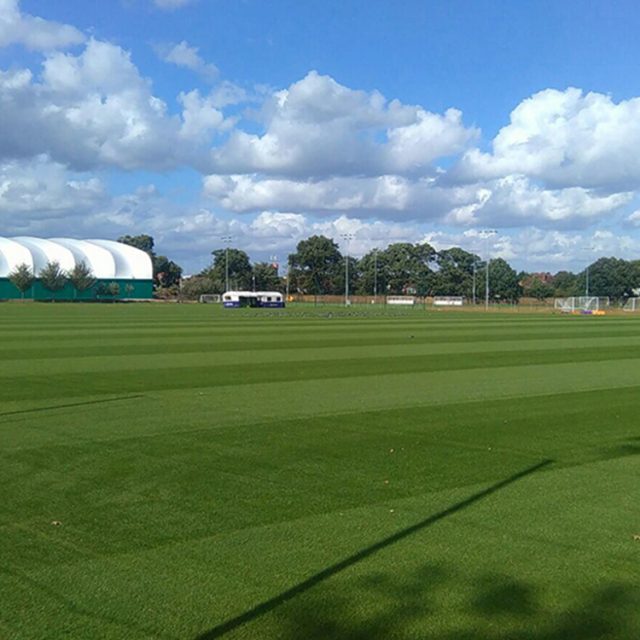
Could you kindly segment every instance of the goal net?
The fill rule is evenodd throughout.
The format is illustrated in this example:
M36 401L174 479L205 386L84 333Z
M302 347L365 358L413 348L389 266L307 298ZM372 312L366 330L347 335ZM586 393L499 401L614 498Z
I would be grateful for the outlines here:
M591 312L603 310L609 307L610 302L608 297L586 296L577 296L579 297L555 298L554 308L566 313L579 312Z
M433 301L433 306L463 306L464 301L464 297L460 296L434 296Z
M632 297L627 300L623 307L623 311L629 311L631 312L640 311L640 297Z
M220 294L203 294L199 296L199 302L202 303L220 303L221 299L221 298Z

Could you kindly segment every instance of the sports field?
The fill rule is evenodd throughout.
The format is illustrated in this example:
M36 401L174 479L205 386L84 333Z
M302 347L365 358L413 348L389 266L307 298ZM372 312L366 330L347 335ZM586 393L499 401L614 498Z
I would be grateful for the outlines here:
M566 640L640 638L640 318L434 312L417 309L383 312L301 307L281 311L224 310L214 305L119 305L3 304L0 313L0 638L30 640L43 638L282 639Z

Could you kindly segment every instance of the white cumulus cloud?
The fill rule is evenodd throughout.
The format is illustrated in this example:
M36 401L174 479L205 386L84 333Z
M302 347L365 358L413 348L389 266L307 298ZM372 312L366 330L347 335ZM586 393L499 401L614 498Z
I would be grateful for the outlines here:
M182 93L179 99L184 111L179 115L169 115L166 103L152 94L150 83L140 75L128 52L113 44L91 39L79 55L57 52L46 55L40 79L35 78L29 70L0 71L0 105L2 109L3 125L0 129L0 159L23 158L46 154L54 160L80 170L103 166L114 166L127 169L164 170L183 165L204 165L208 157L209 133L218 126L224 128L230 125L213 104L213 99L202 97L198 92Z
M459 110L450 109L443 115L428 112L421 107L404 105L396 100L388 101L378 92L369 93L344 87L330 77L312 72L285 90L274 92L264 105L261 116L264 132L256 135L237 129L226 144L213 152L214 167L217 173L261 173L288 176L322 177L340 175L370 175L396 173L401 174L431 171L435 160L461 152L477 134L476 130L464 127Z
M163 61L173 64L177 66L186 68L200 75L206 79L211 80L215 78L219 73L218 69L214 64L206 62L199 53L199 47L190 46L186 41L181 41L180 43L167 46L158 47L158 52Z
M48 51L62 48L81 43L86 39L82 32L70 25L63 24L22 13L20 9L19 0L0 0L0 48L13 44L20 44L31 50L42 51Z
M466 180L488 179L518 174L541 180L554 187L569 187L600 188L612 191L624 191L640 188L640 158L637 153L640 142L640 97L616 102L609 96L598 93L583 93L580 89L570 88L564 91L549 89L542 91L523 101L512 111L509 124L501 129L493 141L490 154L476 149L467 150L455 173Z
M173 10L178 9L193 3L196 0L153 0L153 4L157 7L163 10Z

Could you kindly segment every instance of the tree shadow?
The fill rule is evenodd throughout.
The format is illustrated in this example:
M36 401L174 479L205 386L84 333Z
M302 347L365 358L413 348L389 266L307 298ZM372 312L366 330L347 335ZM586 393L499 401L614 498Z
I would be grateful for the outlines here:
M215 640L257 619L301 595L330 578L357 564L376 553L454 514L467 508L518 481L551 465L553 460L545 460L520 471L463 500L412 525L326 568L279 594L197 636L196 640ZM332 634L330 629L326 629L321 636L307 636L328 638L339 637ZM362 637L359 635L347 637Z
M611 447L603 448L601 451L602 458L607 459L612 459L640 455L640 437L630 437L632 438L627 438Z
M640 586L634 584L612 583L590 589L561 611L549 604L550 596L534 586L512 576L495 574L482 576L467 587L468 593L460 609L445 604L447 595L460 588L464 581L455 571L448 572L440 566L426 566L409 576L400 574L371 580L367 577L349 583L350 596L332 593L327 589L301 602L292 603L276 615L268 634L247 635L242 637L276 637L280 640L510 640L630 640L640 637ZM363 616L362 600L371 605Z

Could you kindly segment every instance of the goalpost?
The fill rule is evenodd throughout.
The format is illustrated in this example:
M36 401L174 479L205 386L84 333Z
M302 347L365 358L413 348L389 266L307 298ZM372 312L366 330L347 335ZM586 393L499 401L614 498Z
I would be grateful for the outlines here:
M575 296L564 298L556 298L554 304L554 308L566 313L585 312L587 313L592 312L601 311L610 307L610 301L608 297L588 296Z
M632 297L627 300L622 309L625 311L633 312L640 311L640 297Z
M199 297L199 302L202 303L219 303L221 302L221 298L220 294L201 294Z

